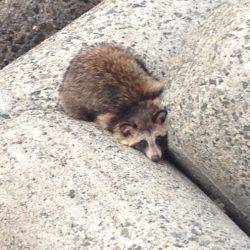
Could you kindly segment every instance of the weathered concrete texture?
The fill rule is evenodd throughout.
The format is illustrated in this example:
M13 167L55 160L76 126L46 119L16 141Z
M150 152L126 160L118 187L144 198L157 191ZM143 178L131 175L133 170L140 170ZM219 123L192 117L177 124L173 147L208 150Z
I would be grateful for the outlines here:
M127 46L134 47L146 60L151 69L155 69L155 73L159 76L165 75L168 57L177 53L181 48L183 41L179 35L190 25L198 25L201 20L205 19L219 2L199 4L201 1L110 1L103 3L77 20L73 23L0 71L0 119L1 125L0 156L0 249L7 249L174 249L250 249L250 242L247 236L206 196L172 166L155 164L138 152L118 144L110 135L91 124L71 119L62 112L58 103L58 90L69 62L79 49L93 43L103 41L115 41Z
M43 1L39 0L0 0L0 68L3 67L41 42L87 11L102 1L100 0L47 0Z
M250 232L250 193L249 130L250 114L248 105L249 99L250 67L249 39L250 35L249 23L250 9L250 1L240 1L239 5L223 4L214 10L208 19L204 21L202 25L188 33L185 38L186 42L182 52L170 62L169 84L166 91L165 100L170 109L170 146L177 156L198 180L228 207Z
M168 248L173 249L183 248L188 249L249 249L250 243L246 235L235 225L203 194L192 184L170 166L154 164L138 153L131 149L119 145L108 135L91 125L82 123L68 118L59 112L40 110L36 109L27 111L11 119L2 127L1 154L1 168L0 231L0 249L102 249L164 249ZM40 80L38 86L43 87Z

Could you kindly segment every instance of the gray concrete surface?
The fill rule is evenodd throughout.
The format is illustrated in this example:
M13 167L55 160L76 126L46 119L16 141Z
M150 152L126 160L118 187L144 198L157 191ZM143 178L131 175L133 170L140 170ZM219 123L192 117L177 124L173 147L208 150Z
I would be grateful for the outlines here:
M170 110L170 131L169 142L172 150L196 179L211 192L244 227L250 234L250 183L249 140L250 136L249 131L250 118L249 105L250 61L250 39L249 19L250 13L250 1L239 1L240 4L221 4L202 24L185 35L186 42L178 56L170 60L169 78L164 99Z
M167 71L167 58L179 51L183 40L179 35L191 24L198 25L220 1L215 1L207 6L197 1L110 1L104 3L78 19L68 26L0 71L0 128L1 132L0 149L0 249L7 249L186 249L250 249L250 239L207 197L193 184L172 166L155 164L138 152L120 145L107 133L100 130L92 124L74 120L65 115L58 104L58 90L69 62L79 49L96 42L105 41L115 41L127 46L134 47L145 59L150 68L161 78ZM187 18L179 20L180 15ZM197 4L198 10L192 5Z
M0 0L0 68L2 68L12 61L32 48L50 36L93 7L98 4L101 0L41 0Z

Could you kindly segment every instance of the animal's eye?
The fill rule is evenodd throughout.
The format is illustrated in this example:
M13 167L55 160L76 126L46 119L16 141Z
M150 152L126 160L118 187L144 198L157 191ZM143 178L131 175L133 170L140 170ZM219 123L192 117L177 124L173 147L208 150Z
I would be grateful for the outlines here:
M158 136L156 137L156 141L157 145L160 145L158 146L163 147L167 145L167 135L163 135L165 136Z
M141 141L133 145L132 147L138 150L143 152L147 148L148 144L146 140L141 140Z

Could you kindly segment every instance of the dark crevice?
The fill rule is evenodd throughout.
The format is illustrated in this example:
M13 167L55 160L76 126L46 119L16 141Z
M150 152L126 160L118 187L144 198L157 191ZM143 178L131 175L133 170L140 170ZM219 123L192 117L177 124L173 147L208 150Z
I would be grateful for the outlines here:
M213 201L214 201L216 205L236 223L249 237L250 235L250 222L248 216L238 209L221 191L211 180L200 171L196 173L190 162L186 159L182 159L182 157L172 150L168 148L165 152L164 157L166 161L178 169L182 173L202 191Z

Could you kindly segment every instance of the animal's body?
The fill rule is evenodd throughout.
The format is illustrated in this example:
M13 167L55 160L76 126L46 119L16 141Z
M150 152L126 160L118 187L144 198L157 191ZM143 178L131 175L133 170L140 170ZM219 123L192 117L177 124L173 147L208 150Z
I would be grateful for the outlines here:
M165 123L166 111L161 105L159 96L163 89L163 83L152 77L143 64L137 57L127 50L117 45L111 44L101 44L89 48L75 57L72 61L66 73L62 89L60 95L62 105L66 113L75 118L99 124L102 128L107 129L123 144L134 147L145 153L152 160L157 161L162 157L162 148L167 135L167 129Z

